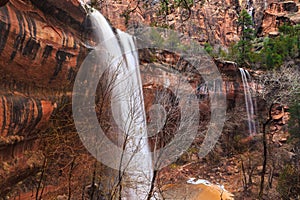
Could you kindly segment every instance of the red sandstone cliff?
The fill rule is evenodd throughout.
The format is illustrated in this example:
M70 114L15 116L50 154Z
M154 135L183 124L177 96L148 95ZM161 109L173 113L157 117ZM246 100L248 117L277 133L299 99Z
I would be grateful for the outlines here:
M284 1L282 2L271 2L265 11L263 16L263 20L262 27L261 27L263 35L268 35L269 33L274 34L278 31L278 27L286 23L286 24L290 24L294 25L300 23L300 19L299 2L297 1Z

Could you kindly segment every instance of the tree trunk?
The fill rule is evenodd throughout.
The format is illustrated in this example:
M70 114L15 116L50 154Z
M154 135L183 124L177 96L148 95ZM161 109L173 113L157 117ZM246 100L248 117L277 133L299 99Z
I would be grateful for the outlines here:
M259 193L259 199L263 199L264 186L267 163L268 153L267 147L268 148L267 142L266 129L269 124L272 120L272 116L271 113L273 105L272 103L271 106L269 108L268 114L268 118L263 124L263 140L262 138L263 146L263 166L261 174L260 190Z

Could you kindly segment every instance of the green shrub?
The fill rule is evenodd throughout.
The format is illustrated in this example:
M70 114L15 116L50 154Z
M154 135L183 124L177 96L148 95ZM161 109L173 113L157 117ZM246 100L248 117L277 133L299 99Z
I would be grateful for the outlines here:
M204 50L210 55L212 55L213 51L213 48L210 43L205 43L204 46Z

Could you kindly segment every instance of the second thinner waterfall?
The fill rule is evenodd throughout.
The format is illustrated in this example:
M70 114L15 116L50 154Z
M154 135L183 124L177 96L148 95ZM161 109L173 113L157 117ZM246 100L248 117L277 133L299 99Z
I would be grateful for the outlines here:
M147 138L146 117L144 107L144 102L142 90L142 86L139 68L139 63L137 50L135 47L134 38L128 34L117 30L115 33L102 14L96 10L93 10L90 15L96 36L100 45L97 46L108 53L100 56L102 60L107 60L111 63L109 67L109 73L116 75L111 101L113 117L122 133L119 137L122 137L124 144L120 144L123 146L124 155L120 161L120 169L124 169L122 177L122 189L121 194L123 199L141 200L146 199L150 189L153 175L152 160Z
M251 135L257 133L255 121L254 116L254 106L252 96L250 90L250 88L249 81L251 77L248 71L243 69L244 68L239 68L243 84L244 90L245 101L246 107L248 126L250 134Z

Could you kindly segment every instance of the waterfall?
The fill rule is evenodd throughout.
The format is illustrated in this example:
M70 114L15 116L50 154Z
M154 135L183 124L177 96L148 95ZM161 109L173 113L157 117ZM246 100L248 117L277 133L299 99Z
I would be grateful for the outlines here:
M123 148L124 156L121 156L120 165L122 170L121 174L125 172L122 176L122 199L137 200L146 198L149 192L153 175L152 159L147 137L146 120L142 90L142 86L139 68L139 63L137 50L134 42L134 38L128 34L117 30L115 33L102 14L96 10L93 10L90 15L96 36L96 40L100 45L96 47L106 50L107 54L101 54L101 59L109 61L109 65L110 75L116 76L112 92L111 105L113 118L121 131L119 135Z
M267 9L268 5L268 4L267 0L264 0L264 9Z
M248 13L251 17L252 22L254 23L254 13L253 0L247 0L246 3L246 8Z
M246 108L248 122L248 126L250 134L251 135L257 133L256 128L254 117L254 107L252 97L250 90L249 81L251 77L248 71L243 69L244 68L239 68L242 80L243 83L245 100Z

